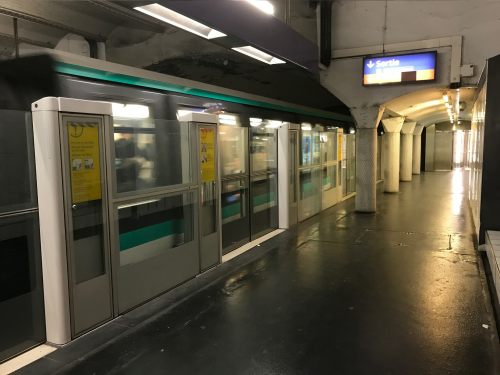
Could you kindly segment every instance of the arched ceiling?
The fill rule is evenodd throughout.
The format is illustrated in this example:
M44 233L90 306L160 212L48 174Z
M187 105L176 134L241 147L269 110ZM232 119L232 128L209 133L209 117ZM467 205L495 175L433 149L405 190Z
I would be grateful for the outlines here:
M433 88L418 90L391 100L383 105L389 113L406 117L408 120L415 121L425 126L437 123L450 121L448 111L445 102L444 96L448 95L448 101L456 111L458 99L460 109L457 117L459 121L471 121L473 103L476 92L476 87L466 87L458 89L440 88Z

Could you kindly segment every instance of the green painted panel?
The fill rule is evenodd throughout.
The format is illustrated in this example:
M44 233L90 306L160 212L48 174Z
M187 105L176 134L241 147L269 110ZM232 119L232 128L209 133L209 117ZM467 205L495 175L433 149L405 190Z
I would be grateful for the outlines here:
M247 99L235 96L229 95L173 84L122 74L109 72L104 70L96 69L68 63L58 62L56 65L55 70L60 73L112 82L161 90L220 100L242 104L283 111L322 118L353 123L353 119L349 116L333 113L329 114L319 113L313 110L299 109L282 105L269 103L256 100Z
M119 238L120 246L120 251L123 251L167 236L184 232L183 224L183 220L170 220L128 232L120 234Z

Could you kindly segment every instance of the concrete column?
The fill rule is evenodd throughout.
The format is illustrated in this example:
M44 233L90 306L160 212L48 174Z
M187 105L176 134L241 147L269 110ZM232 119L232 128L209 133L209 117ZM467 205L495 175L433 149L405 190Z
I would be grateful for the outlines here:
M413 132L416 126L416 122L405 122L402 127L401 134L400 175L400 181L412 181L412 169L413 147Z
M391 193L399 192L399 173L400 151L400 132L404 121L404 117L394 117L381 120L385 131L384 149L382 150L385 155L384 159L385 163L384 170L384 192Z
M355 208L357 212L362 212L371 213L376 212L376 192L377 170L377 127L385 108L377 106L352 108L351 112L356 121L357 128L356 137L356 189Z
M416 175L420 175L421 163L421 136L424 126L422 125L416 125L413 135L413 146L412 169L412 174Z

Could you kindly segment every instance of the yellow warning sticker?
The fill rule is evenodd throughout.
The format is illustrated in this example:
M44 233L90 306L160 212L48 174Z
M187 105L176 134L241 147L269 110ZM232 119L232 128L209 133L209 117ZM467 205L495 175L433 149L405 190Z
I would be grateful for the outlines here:
M79 203L101 199L101 182L100 159L99 134L98 122L76 122L68 121L67 125L69 152L71 175L71 182L72 204Z

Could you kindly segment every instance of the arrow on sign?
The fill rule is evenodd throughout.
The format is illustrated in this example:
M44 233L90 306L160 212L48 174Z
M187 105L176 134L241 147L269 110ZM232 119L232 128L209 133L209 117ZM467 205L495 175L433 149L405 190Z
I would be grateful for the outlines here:
M376 65L370 60L367 64L367 67L371 69L372 68Z

